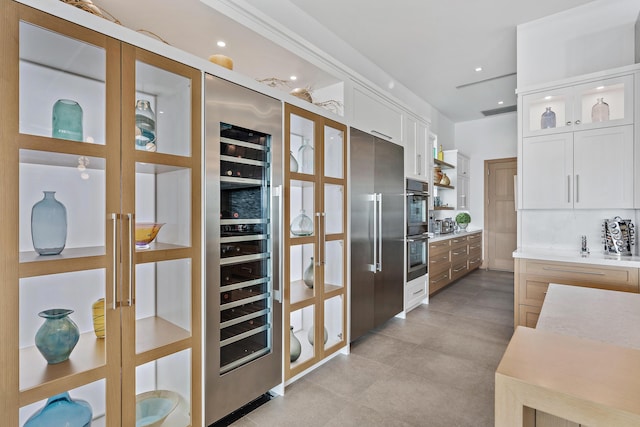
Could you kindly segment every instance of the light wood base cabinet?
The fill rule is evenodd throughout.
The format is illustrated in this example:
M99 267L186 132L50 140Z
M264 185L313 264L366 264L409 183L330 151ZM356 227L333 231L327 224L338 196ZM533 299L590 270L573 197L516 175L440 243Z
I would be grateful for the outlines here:
M549 283L554 283L636 293L640 292L638 269L597 265L533 260L529 259L515 259L514 292L514 325L535 327Z
M482 232L474 232L467 234L457 234L448 239L431 242L429 244L429 296L456 280L466 275L481 265L482 261Z

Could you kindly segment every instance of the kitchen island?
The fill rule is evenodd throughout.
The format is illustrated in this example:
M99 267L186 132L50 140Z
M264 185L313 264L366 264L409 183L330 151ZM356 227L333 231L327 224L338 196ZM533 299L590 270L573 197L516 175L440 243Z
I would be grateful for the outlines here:
M495 427L543 427L547 425L622 427L640 426L640 295L622 292L554 284L550 284L538 321L537 329L518 326L497 369L495 379ZM559 424L558 419L570 421ZM551 420L552 424L545 423L544 419Z

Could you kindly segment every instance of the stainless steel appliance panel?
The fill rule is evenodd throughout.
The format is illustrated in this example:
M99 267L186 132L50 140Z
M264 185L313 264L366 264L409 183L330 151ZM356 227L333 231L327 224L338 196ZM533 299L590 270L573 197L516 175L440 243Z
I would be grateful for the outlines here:
M404 264L403 260L404 248L404 164L402 147L351 127L350 142L351 223L351 315L350 340L354 341L368 331L380 325L403 310Z
M374 195L374 172L372 166L375 159L375 154L373 149L374 137L370 135L351 129L350 148L350 159L351 227L351 314L350 321L351 341L361 336L374 327L374 278L373 273L375 269L374 252L374 236L377 232L374 221L374 210L378 208Z
M205 423L209 425L267 392L282 381L282 306L275 297L280 291L280 235L281 201L277 190L282 184L282 103L274 99L213 76L205 75L205 119L206 127L205 150L205 249L206 253L205 276ZM242 210L236 209L238 197L252 201Z

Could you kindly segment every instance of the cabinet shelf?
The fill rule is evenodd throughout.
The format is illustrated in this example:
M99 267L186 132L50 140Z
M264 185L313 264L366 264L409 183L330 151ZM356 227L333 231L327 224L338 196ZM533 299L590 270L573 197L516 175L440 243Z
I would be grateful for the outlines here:
M455 187L450 185L446 185L435 183L434 182L434 187L442 188L447 189L455 189Z
M70 355L69 360L57 364L49 365L34 345L20 350L20 406L30 404L57 394L95 381L105 377L106 373L106 366L105 347L106 339L98 339L93 331L81 334L78 343Z
M168 321L156 316L140 319L136 321L136 365L139 366L150 361L190 348L191 344L191 336L190 332Z
M307 287L302 280L292 281L290 285L290 303L293 311L313 303L315 297L314 290ZM344 287L342 286L330 284L324 284L324 299L328 299L336 296L343 295Z
M434 211L445 210L455 210L455 208L454 207L444 206L440 206L438 207L434 207Z
M434 165L439 166L442 168L454 169L455 167L455 166L449 163L443 161L436 158L433 159Z
M58 255L41 256L34 251L19 252L19 277L24 278L33 277L42 275L64 273L102 268L106 268L107 261L105 257L105 246L100 246L96 247L68 248Z

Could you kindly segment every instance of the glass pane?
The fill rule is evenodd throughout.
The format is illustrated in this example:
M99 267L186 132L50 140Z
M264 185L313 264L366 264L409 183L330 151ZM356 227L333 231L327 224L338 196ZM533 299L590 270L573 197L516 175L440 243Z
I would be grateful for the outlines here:
M334 240L325 242L325 260L326 264L324 270L325 292L331 291L337 288L342 288L344 285L344 281L343 277L344 273L343 269L344 261L344 244L342 240Z
M21 390L29 389L40 385L44 379L53 380L86 370L105 365L104 343L110 333L107 329L105 339L97 338L94 328L92 304L105 296L106 269L96 269L77 272L47 275L21 279L19 301L20 385ZM51 331L59 324L70 326L69 319L77 326L78 341L67 356L71 365L45 349L42 354L36 346L36 340L41 347L50 345ZM39 314L51 309L61 309L73 311L63 319L46 319ZM52 360L59 360L62 365L49 365L45 355Z
M344 161L343 157L344 143L344 135L343 131L325 125L324 130L325 142L324 140L325 152L324 162L325 168L324 174L328 177L338 178L340 179L344 178L343 173L343 169Z
M190 259L175 260L152 263L137 264L135 270L136 343L136 353L141 353L173 343L190 336L191 324L191 284L192 268ZM123 298L127 299L127 288Z
M101 144L105 144L105 125L106 97L105 93L106 55L103 49L21 21L20 26L20 46L19 129L20 133Z
M315 248L313 244L307 244L303 245L292 245L290 248L290 303L292 304L312 298L314 297L315 281L315 267L314 252Z
M270 352L272 344L271 278L270 199L269 181L271 135L221 122L220 127L220 244L220 367L220 373L223 374L248 363Z
M315 123L305 118L292 114L290 124L290 149L298 165L298 173L314 174L315 168L315 145L314 135Z
M151 399L162 399L164 412L166 419L159 423L165 426L184 426L191 425L190 410L191 390L191 350L185 350L136 367L136 401L138 405L158 405ZM137 412L136 422L140 422L145 411Z
M326 340L325 343L325 349L333 346L344 341L343 330L344 332L344 319L343 315L344 311L344 296L336 296L325 301L324 306Z
M20 209L20 250L26 257L28 252L33 252L31 256L36 256L31 228L31 215L34 205L42 200L44 191L55 192L54 198L65 207L67 228L65 245L60 255L73 256L104 255L105 235L105 159L90 157L42 152L30 150L20 150L20 195L19 199ZM84 248L84 252L73 251L76 248Z
M290 317L290 329L289 336L291 369L315 356L314 339L314 326L315 306L311 305L302 309L291 312Z
M314 202L315 198L314 193L314 184L309 182L292 180L290 183L289 194L290 210L289 214L291 219L291 223L289 227L291 237L300 236L309 236L314 234L315 230L315 213Z
M566 116L568 99L565 93L559 92L555 93L551 93L528 95L526 101L529 115L528 117L529 131L535 131L543 129L548 129L564 127L567 121L572 119Z
M191 79L182 76L139 61L136 64L136 134L134 144L137 149L145 151L155 151L163 153L186 156L191 155Z
M595 122L605 122L611 120L625 119L625 87L624 83L612 84L602 84L602 82L598 82L584 88L580 94L581 112L582 110L581 119L584 124Z
M168 245L191 246L191 169L136 163L136 244L138 250L165 248ZM158 224L160 228L154 239L150 229L152 224ZM148 246L144 244L152 239Z
M344 199L343 186L327 184L325 186L325 227L325 234L330 235L330 234L343 233L344 229L343 223L344 209L343 203Z
M106 380L100 380L89 384L69 390L67 392L71 400L81 405L85 403L89 405L91 412L91 421L90 423L92 427L104 427L107 425L106 406ZM29 418L46 406L47 399L35 403L21 407L19 414L20 426L24 425ZM57 403L65 405L67 403Z

